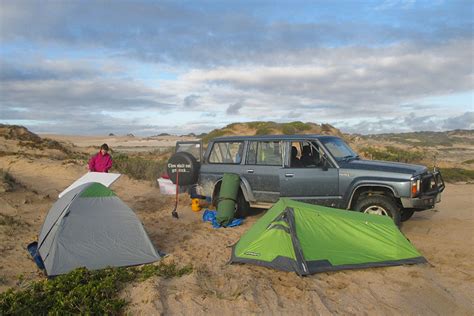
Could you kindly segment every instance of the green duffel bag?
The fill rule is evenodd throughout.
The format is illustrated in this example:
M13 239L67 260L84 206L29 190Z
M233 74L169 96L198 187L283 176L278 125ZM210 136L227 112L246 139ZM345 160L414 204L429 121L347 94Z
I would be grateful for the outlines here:
M236 174L229 174L225 173L223 178L220 190L217 208L216 220L220 225L225 227L231 222L234 217L236 210L237 198L238 192L240 185L240 176Z

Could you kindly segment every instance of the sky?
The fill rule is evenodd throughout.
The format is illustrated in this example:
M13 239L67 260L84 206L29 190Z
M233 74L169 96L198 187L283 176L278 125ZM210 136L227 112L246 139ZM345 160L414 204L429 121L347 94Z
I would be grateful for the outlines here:
M458 129L474 129L474 1L396 1L262 1L17 1L0 0L0 123L24 125L34 132L85 135L132 134L145 136L167 133L180 134L208 132L234 122L263 121L287 122L294 121L329 123L347 133L371 134L388 132L435 131Z

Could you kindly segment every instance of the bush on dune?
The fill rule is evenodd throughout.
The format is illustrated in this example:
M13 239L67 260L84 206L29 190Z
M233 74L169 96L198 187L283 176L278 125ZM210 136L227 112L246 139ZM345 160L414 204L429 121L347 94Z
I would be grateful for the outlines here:
M7 171L0 169L0 192L6 192L13 191L15 188L19 186L19 184L15 178Z
M58 276L52 279L32 282L22 289L18 290L10 289L0 295L0 315L41 315L52 314L56 315L71 314L104 315L104 314L119 315L127 304L126 300L118 297L121 290L129 283L135 281L142 281L154 276L167 278L183 276L192 272L192 266L177 267L174 262L166 263L161 262L156 265L146 265L141 268L136 267L124 268L110 268L92 271L82 268L77 269L67 274Z
M386 148L382 149L371 147L367 147L360 149L363 154L371 159L409 163L417 163L421 162L424 158L424 154L419 151L411 151L405 150L391 146L387 146Z
M474 170L470 170L459 168L441 168L441 173L443 177L444 180L448 182L469 182L474 181Z
M158 161L136 156L131 156L124 154L118 154L113 156L113 171L128 175L132 178L139 180L149 180L155 182L160 175L162 173L166 171L166 160L160 160Z

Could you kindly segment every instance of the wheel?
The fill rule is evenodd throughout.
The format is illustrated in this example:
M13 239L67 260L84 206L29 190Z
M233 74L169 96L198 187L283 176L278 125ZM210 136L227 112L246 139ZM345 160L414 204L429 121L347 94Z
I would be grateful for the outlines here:
M246 201L242 191L240 189L237 198L237 210L234 217L237 218L245 218L249 213L250 209L250 205L248 201Z
M401 220L402 222L406 221L412 217L415 211L414 209L403 209L401 213Z
M396 225L400 226L401 219L401 215L400 208L392 198L386 196L379 195L375 196L371 196L359 199L356 204L355 210L365 213L372 214L387 216L391 217Z

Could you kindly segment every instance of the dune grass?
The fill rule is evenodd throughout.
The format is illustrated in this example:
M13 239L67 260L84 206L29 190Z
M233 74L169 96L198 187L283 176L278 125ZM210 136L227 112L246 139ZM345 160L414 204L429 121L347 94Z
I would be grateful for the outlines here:
M129 176L134 179L141 180L148 180L154 183L161 174L166 171L166 167L167 159L165 158L158 160L153 160L138 156L133 156L125 154L120 153L113 156L113 166L112 171L128 175Z
M459 168L441 168L440 170L444 180L447 182L474 182L474 170L470 170Z
M18 182L9 172L4 170L5 169L0 169L0 181L1 191L9 192L14 190L15 188L19 186Z
M178 267L174 262L166 263L161 262L156 265L146 265L142 267L118 268L110 268L92 271L82 268L77 269L67 274L50 279L31 282L21 289L10 289L0 295L0 315L69 315L73 314L90 315L119 315L123 313L123 309L129 303L124 299L119 297L120 291L129 283L135 281L142 281L154 276L166 278L179 277L193 272L191 266Z
M419 151L411 151L405 150L391 146L387 146L386 148L382 149L371 147L365 147L360 150L365 156L371 159L376 160L380 160L400 162L409 163L417 163L421 162L424 158L424 154Z

